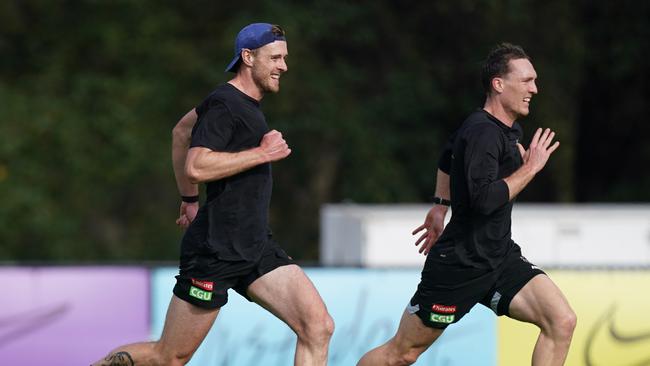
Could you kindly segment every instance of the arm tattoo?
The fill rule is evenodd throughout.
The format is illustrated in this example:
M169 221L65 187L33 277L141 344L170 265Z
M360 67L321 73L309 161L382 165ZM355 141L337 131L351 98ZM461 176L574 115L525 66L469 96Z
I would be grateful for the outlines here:
M131 356L128 352L121 351L108 356L103 360L109 362L106 366L134 366L135 364Z

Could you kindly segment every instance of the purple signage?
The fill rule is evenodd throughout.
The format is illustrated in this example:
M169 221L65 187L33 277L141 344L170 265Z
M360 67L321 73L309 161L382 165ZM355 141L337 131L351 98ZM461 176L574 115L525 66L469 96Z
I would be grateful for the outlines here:
M149 339L149 275L147 269L131 267L0 267L0 354L4 365L88 365L104 356L112 349L119 345Z

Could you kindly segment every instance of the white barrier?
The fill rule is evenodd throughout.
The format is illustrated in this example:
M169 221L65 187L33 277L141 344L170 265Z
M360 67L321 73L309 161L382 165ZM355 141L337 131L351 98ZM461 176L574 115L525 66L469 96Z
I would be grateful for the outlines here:
M524 255L533 262L540 265L565 266L650 266L650 204L583 204L579 205L525 204L520 203L514 205L512 225L513 238L522 248ZM430 205L372 205L332 204L321 208L321 227L320 260L322 265L331 266L349 265L369 267L416 266L420 268L425 258L418 253L414 244L416 237L411 235L412 230L423 223Z

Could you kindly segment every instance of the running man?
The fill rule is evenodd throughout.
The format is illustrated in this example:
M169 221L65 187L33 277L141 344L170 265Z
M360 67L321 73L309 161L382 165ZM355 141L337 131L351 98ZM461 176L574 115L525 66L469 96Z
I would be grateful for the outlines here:
M286 323L298 335L294 365L326 365L329 344L334 324L318 292L305 274L273 239L268 224L268 214L272 186L271 163L285 158L292 152L281 133L268 127L259 103L265 94L279 92L281 76L287 71L287 44L284 31L277 25L256 23L243 27L235 40L235 57L225 70L237 73L230 81L217 87L202 103L183 117L173 129L172 157L176 180L182 199L177 224L186 229L181 245L180 268L161 338L155 342L138 343L119 347L94 365L182 365L188 362L211 328L221 308L227 301L227 290L231 288L249 300L255 302ZM198 208L198 183L206 183L207 202Z
M359 362L359 366L410 365L439 337L448 325L458 322L477 302L489 307L497 314L537 325L541 331L532 355L532 365L562 365L566 359L576 321L576 316L561 291L542 270L527 261L522 255L519 247L511 238L511 212L514 199L544 167L549 157L559 146L559 142L553 143L555 133L548 129L536 131L527 150L519 143L523 130L515 120L528 115L531 99L537 93L536 72L529 58L521 47L504 43L490 51L482 71L482 82L487 95L484 107L472 113L452 136L441 157L437 174L435 203L426 216L424 224L414 230L413 235L425 230L415 243L427 257L419 286L403 314L396 335L386 343L365 354ZM453 208L450 221L443 232L443 221L449 205Z

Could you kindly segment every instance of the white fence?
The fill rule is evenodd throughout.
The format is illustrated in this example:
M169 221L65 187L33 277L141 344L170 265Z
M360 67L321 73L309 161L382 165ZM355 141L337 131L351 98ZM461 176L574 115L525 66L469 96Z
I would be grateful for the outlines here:
M579 205L525 204L514 205L512 225L513 238L522 248L524 254L530 261L540 265L553 266L650 266L650 204L583 204ZM321 264L330 266L399 267L421 266L425 257L419 254L414 244L416 237L410 233L424 221L429 205L365 205L335 204L324 206L321 211L321 235L320 252Z

